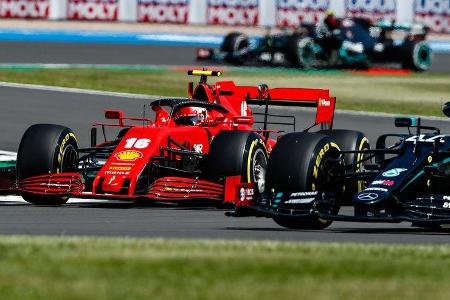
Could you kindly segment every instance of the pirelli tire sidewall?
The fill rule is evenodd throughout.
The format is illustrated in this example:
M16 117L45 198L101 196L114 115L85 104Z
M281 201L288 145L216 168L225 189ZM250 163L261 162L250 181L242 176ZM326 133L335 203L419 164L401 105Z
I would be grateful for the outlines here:
M62 170L63 164L69 151L77 157L78 146L76 137L72 130L63 126L51 124L37 124L28 128L22 137L18 152L17 165L17 179L20 180L34 176L52 173L59 173L63 171L77 171L73 168ZM53 205L65 203L67 199L51 197L44 197L24 195L24 199L31 203L49 205Z
M332 157L336 159L339 157L339 153L341 150L337 143L333 139L329 137L324 137L316 146L315 150L312 154L312 158L310 161L309 173L307 185L312 190L323 190L327 191L330 186L329 183L335 183L335 181L323 181L327 174L323 174L323 169L321 169L323 163L327 157ZM341 192L340 187L339 190L333 189L332 192Z
M260 136L254 133L252 133L247 140L245 147L243 158L242 171L242 177L245 182L252 182L255 174L254 175L253 163L258 155L261 154L263 155L267 165L267 151L264 143Z
M312 191L317 190L333 192L338 198L343 191L343 187L336 182L332 177L327 176L327 170L324 166L324 162L329 158L338 158L340 150L339 146L331 137L318 133L292 133L284 136L279 140L273 151L269 160L267 175L267 185L275 191L292 192ZM312 216L301 219L292 219L279 216L273 218L276 223L284 227L295 229L322 229L328 227L332 222ZM339 209L339 204L337 201L332 208L331 213L337 213ZM282 202L279 207L283 208Z
M267 187L277 190L289 192L307 191L316 190L324 184L319 182L320 176L320 167L325 156L332 155L338 157L340 149L336 142L332 138L320 133L291 133L285 135L278 141L271 154L268 165L267 176Z
M365 134L359 131L340 129L334 130L325 130L320 132L322 133L331 136L343 151L361 151L370 149L370 144L369 140L365 135ZM346 167L347 165L347 171L354 173L362 173L366 162L361 160L366 156L362 153L346 153L343 155ZM345 191L343 194L341 204L351 205L352 201L352 198L354 194L362 191L365 186L365 182L362 180L347 183L345 186ZM348 169L350 165L352 169Z
M262 154L267 162L267 153L264 142L258 134L254 132L244 131L236 131L222 131L212 141L208 155L207 170L206 169L208 175L214 178L221 178L229 176L234 176L241 175L242 181L248 183L253 181L255 175L253 165L254 161L258 154Z

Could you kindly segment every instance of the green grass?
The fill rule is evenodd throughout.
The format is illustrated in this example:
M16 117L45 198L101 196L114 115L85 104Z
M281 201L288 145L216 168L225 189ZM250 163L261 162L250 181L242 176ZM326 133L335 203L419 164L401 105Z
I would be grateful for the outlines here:
M258 242L246 241L241 242L209 241L182 241L139 239L74 238L20 237L0 237L0 299L103 299L107 300L142 299L259 299L449 299L450 287L447 282L450 275L450 246L444 245L423 246L419 245L401 246L373 245Z
M234 80L237 84L254 85L265 83L272 87L306 87L330 89L332 94L338 98L337 108L346 109L396 113L440 116L442 103L450 100L450 74L434 74L430 73L414 74L407 76L371 76L341 72L309 72L285 71L263 69L257 72L241 70L228 71L220 80ZM187 81L192 79L185 75L185 72L159 69L139 70L78 69L25 70L0 70L0 81L41 84L125 92L170 96L186 96Z

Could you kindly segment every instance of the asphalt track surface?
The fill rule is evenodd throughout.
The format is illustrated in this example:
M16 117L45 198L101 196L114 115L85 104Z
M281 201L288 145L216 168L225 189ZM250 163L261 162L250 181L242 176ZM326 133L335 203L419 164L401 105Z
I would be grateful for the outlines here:
M167 207L137 207L125 202L73 201L61 207L38 207L26 204L17 197L0 197L0 234L65 235L123 236L146 237L233 239L250 239L273 240L347 242L380 243L450 243L450 231L435 232L410 227L409 223L393 224L336 223L327 229L320 231L299 231L282 229L269 219L261 218L229 218L224 216L224 211L212 208ZM128 113L140 114L143 106L151 100L60 92L16 88L0 87L0 102L2 106L0 113L0 144L3 150L16 151L21 136L27 127L35 123L51 123L62 124L72 128L77 133L81 146L88 145L90 122L102 120L103 108L122 109ZM393 120L389 117L381 117L347 114L337 114L334 128L354 128L366 132L372 141L379 134L393 130ZM311 120L312 112L289 108L275 109L279 113L294 114L298 121L299 127L305 127ZM428 124L439 126L447 133L450 129L450 121L429 121ZM351 213L351 208L344 208L344 212Z
M195 60L197 46L182 46L142 45L118 44L98 44L64 43L26 42L0 42L0 63L41 63L82 64L138 64L161 65L177 65L200 66L206 64ZM433 64L429 71L450 73L450 54L434 54ZM211 65L210 61L205 63Z

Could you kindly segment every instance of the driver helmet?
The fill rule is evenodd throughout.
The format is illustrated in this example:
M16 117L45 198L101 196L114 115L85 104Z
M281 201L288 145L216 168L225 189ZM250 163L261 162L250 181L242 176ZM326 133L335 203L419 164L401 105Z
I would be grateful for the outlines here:
M207 117L207 112L206 108L198 107L184 107L174 113L173 118L176 124L181 125L187 125L192 126L197 125L203 122Z
M324 18L324 23L331 29L335 29L339 27L340 25L340 23L338 19L335 15L333 11L331 10L327 10L325 16L326 14L325 20Z

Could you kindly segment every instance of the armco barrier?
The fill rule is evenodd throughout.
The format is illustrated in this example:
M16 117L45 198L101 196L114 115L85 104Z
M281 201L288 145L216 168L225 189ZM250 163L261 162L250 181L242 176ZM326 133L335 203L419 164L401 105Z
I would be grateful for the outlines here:
M17 18L65 20L63 19L80 20L117 21L136 22L206 24L256 26L297 26L302 22L316 22L321 20L327 10L332 10L339 16L363 16L376 20L383 19L394 20L401 23L407 23L417 21L427 24L433 32L444 33L450 33L450 0L0 0L0 18Z

